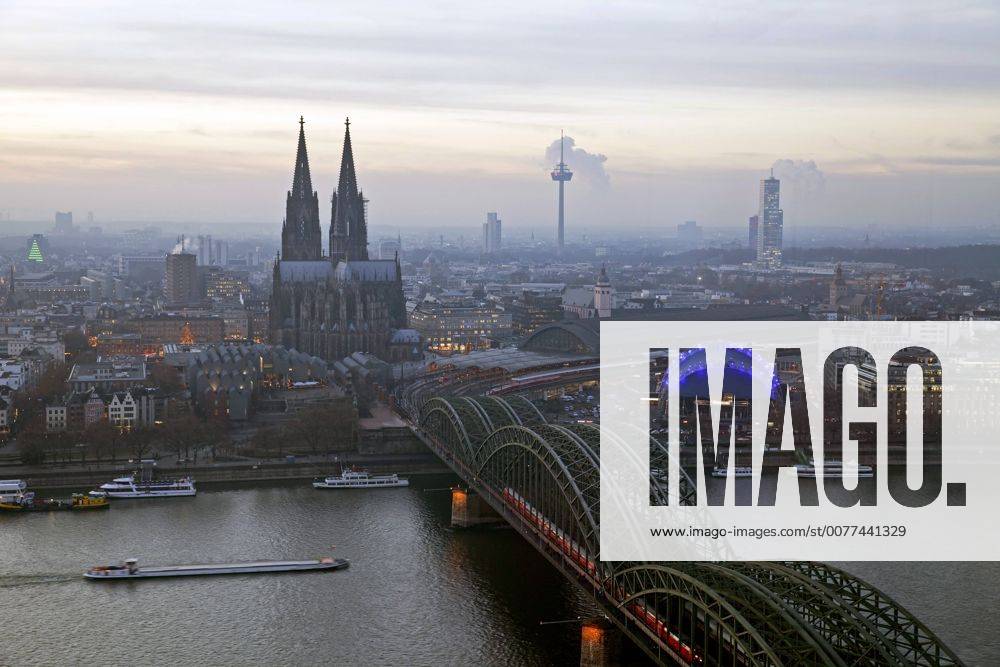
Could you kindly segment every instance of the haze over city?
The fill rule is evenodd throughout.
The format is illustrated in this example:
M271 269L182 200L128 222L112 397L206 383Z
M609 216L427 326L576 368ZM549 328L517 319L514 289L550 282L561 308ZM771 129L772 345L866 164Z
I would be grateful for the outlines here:
M989 443L1000 424L1000 291L1000 4L996 0L847 2L782 0L471 2L0 0L0 598L17 619L0 640L3 665L535 665L720 667L724 665L1000 666L1000 533L988 529L1000 497Z
M704 7L646 2L501 6L448 3L404 6L387 2L140 6L121 2L76 4L13 1L0 8L0 220L50 220L53 210L95 211L99 221L280 222L300 113L305 116L315 186L324 201L336 185L344 117L349 114L373 226L473 228L487 210L502 210L507 231L554 234L553 148L563 127L573 144L566 161L577 175L568 189L568 234L615 224L651 227L693 219L704 225L740 227L756 209L757 182L773 165L781 181L788 229L820 225L869 226L997 225L1000 212L997 178L1000 167L998 8L991 2L966 2L942 12L936 3L727 3Z

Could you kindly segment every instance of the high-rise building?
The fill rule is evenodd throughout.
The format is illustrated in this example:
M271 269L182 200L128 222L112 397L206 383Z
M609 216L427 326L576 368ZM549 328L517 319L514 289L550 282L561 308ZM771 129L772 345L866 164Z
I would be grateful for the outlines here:
M703 231L696 221L687 221L677 226L677 237L678 245L683 249L694 249L698 248L702 245L703 235Z
M225 267L229 264L228 253L228 243L217 239L214 246L215 249L212 264L216 266Z
M250 287L247 274L224 270L219 267L213 267L204 272L205 294L207 298L226 303L242 303L249 297Z
M781 267L782 258L783 212L780 207L779 197L780 191L780 181L773 177L773 169L771 175L761 180L760 187L757 235L756 258L758 266L765 269L776 269Z
M197 264L200 266L209 266L213 264L213 243L211 235L199 235L197 238Z
M166 255L165 284L164 294L166 303L173 305L183 305L198 300L197 259L194 254L180 252Z
M73 223L73 216L72 212L65 212L57 211L55 214L55 225L53 229L53 233L64 234L70 234L75 231L75 227Z
M558 253L561 255L564 247L564 232L565 228L564 215L564 187L565 183L571 180L573 173L568 168L564 161L564 138L561 132L560 147L560 162L551 173L552 180L558 182L559 186L558 211L557 246Z
M749 248L756 252L758 233L758 215L748 217L748 232Z
M486 216L486 221L483 225L483 235L482 252L485 254L493 254L500 251L501 245L501 222L497 212L488 212Z

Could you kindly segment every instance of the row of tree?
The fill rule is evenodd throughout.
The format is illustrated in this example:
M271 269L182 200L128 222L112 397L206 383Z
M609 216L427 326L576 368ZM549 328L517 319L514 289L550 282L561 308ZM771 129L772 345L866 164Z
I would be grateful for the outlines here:
M120 428L105 421L97 422L78 432L48 432L36 421L25 427L17 436L22 461L27 464L53 463L80 464L109 462L162 456L169 453L186 460L196 459L199 451L208 451L214 456L221 449L228 449L229 442L225 424L217 420L204 420L188 415L153 427Z
M303 410L284 422L259 429L249 441L246 453L263 458L283 457L288 454L328 455L332 453L356 450L358 440L358 417L356 408L350 400L342 399L330 405L319 405Z

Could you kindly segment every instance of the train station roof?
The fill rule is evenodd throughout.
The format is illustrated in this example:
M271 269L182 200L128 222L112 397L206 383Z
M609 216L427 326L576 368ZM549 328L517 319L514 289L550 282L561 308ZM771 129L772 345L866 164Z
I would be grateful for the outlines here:
M493 349L474 351L467 354L455 355L448 357L439 357L429 360L424 369L430 371L452 368L459 370L479 370L502 369L512 373L531 368L580 361L582 355L539 352L510 348Z

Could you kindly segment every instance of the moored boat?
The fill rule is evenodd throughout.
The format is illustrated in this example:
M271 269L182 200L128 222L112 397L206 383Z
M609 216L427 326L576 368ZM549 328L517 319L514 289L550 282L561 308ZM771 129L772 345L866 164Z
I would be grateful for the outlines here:
M30 491L24 493L19 500L8 502L0 502L0 511L13 512L79 511L102 509L106 509L111 505L106 497L94 497L79 493L74 494L68 499L38 499L35 493Z
M349 561L345 559L325 557L319 559L284 561L263 561L223 564L184 565L152 567L139 567L137 559L133 558L127 559L121 565L91 567L84 574L85 578L97 581L118 581L135 579L233 574L250 574L315 571L343 569L349 566Z
M353 468L342 470L340 476L329 476L322 479L318 479L313 482L314 488L321 489L356 488L377 488L406 487L409 483L407 479L399 478L397 474L383 475L371 475L365 470Z
M733 476L736 478L748 478L753 476L753 467L749 466L735 466L733 469ZM725 478L729 476L729 468L715 466L711 473L711 477L721 478Z
M8 480L0 480L0 503L17 503L23 498L27 488L27 484L24 480L14 479Z
M147 498L181 496L195 496L196 492L193 479L189 477L165 480L148 480L136 479L134 475L129 475L116 478L109 482L101 485L96 492L91 492L91 496L106 496L114 498Z
M155 460L141 460L140 465L140 470L135 474L126 475L115 478L110 482L103 484L96 490L91 492L90 496L99 497L124 498L152 498L196 495L196 491L193 478L188 476L175 479L154 479L152 469L155 465Z
M868 465L860 465L856 463L845 463L835 460L823 461L821 469L814 460L810 460L808 464L797 464L796 468L798 476L810 478L829 477L839 478L844 476L862 478L870 478L874 476L873 468Z

